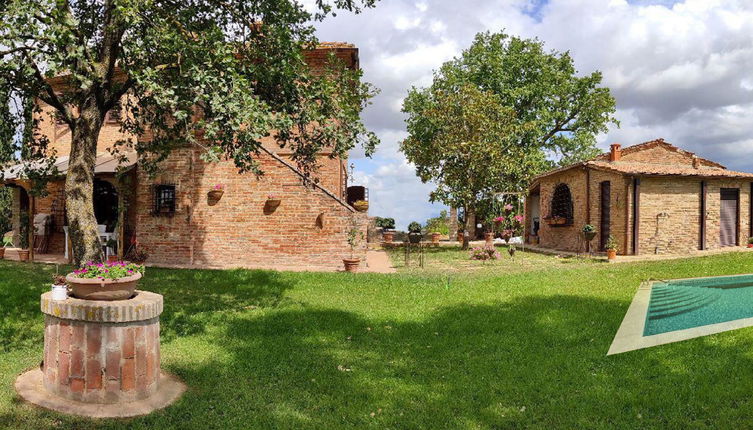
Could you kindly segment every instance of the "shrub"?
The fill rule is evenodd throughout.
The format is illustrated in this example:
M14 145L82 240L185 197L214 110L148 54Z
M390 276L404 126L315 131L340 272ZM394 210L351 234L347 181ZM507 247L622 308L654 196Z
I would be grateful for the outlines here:
M613 250L617 251L618 249L618 245L616 240L614 236L610 235L607 240L605 246L606 250Z
M587 233L591 233L596 231L596 229L593 225L589 224L583 225L582 232Z
M483 261L490 260L495 260L499 259L501 255L499 253L495 248L491 247L474 247L469 251L470 259L475 260L479 260Z

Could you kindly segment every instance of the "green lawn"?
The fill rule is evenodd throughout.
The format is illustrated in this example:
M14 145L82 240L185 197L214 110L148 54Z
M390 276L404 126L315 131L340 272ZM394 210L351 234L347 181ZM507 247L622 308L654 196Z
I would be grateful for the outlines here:
M526 254L458 272L445 268L467 264L465 252L450 249L427 256L427 270L404 269L396 275L281 273L262 271L209 271L149 269L142 287L165 295L166 309L163 315L163 368L181 377L191 388L174 406L144 418L116 421L89 421L51 413L20 403L12 387L15 376L39 363L42 355L42 320L37 303L53 269L48 266L0 262L0 428L41 429L135 428L145 429L350 428L639 428L744 428L753 426L753 331L749 328L609 357L604 356L641 280L743 273L753 272L753 253L736 253L695 259L614 265Z

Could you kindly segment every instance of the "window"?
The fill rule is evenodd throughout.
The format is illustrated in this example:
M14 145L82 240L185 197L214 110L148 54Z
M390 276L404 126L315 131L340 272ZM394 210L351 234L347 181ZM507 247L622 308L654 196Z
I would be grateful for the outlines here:
M176 205L176 190L175 185L158 185L154 187L154 215L159 216L170 216L175 213Z
M560 184L556 186L551 203L551 217L556 218L564 218L566 221L565 225L572 225L573 221L573 206L571 194L569 188L566 184Z

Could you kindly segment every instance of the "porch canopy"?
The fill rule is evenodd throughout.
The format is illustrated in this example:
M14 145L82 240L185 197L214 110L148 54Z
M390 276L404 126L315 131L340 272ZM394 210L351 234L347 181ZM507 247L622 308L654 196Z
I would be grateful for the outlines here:
M111 178L116 174L132 169L136 165L137 157L136 152L132 152L116 156L108 153L98 154L95 160L95 166L94 170L95 176L103 176ZM23 176L24 164L21 163L2 168L3 176L3 181L0 185L18 186L27 192L31 190L32 186L31 180ZM29 248L30 260L34 261L34 228L33 224L35 212L35 196L29 193L29 206L28 211L29 217ZM69 169L69 156L62 156L56 158L53 164L55 174L64 177ZM119 222L118 253L121 258L123 235L122 227L123 219ZM42 168L45 164L37 161L30 164L32 168ZM118 193L118 199L121 201L118 207L122 207L122 193Z
M95 174L113 174L118 172L118 168L127 170L131 168L135 165L137 158L135 153L130 153L124 154L124 159L122 163L117 156L107 153L105 154L98 154L95 161ZM3 169L5 182L19 182L25 180L20 176L25 164L18 163ZM62 156L56 158L53 164L59 174L65 176L69 168L69 156ZM44 165L40 162L33 162L30 166L40 168Z

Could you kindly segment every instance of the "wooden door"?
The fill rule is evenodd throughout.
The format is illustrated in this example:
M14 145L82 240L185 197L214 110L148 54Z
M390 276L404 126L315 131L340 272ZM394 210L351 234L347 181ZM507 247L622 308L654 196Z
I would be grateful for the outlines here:
M721 198L720 211L720 246L724 247L735 246L738 244L739 209L739 189L723 188L720 191Z
M604 181L600 183L600 224L599 228L600 236L600 250L604 252L606 243L611 233L611 207L610 203L611 199L611 186L610 181Z

